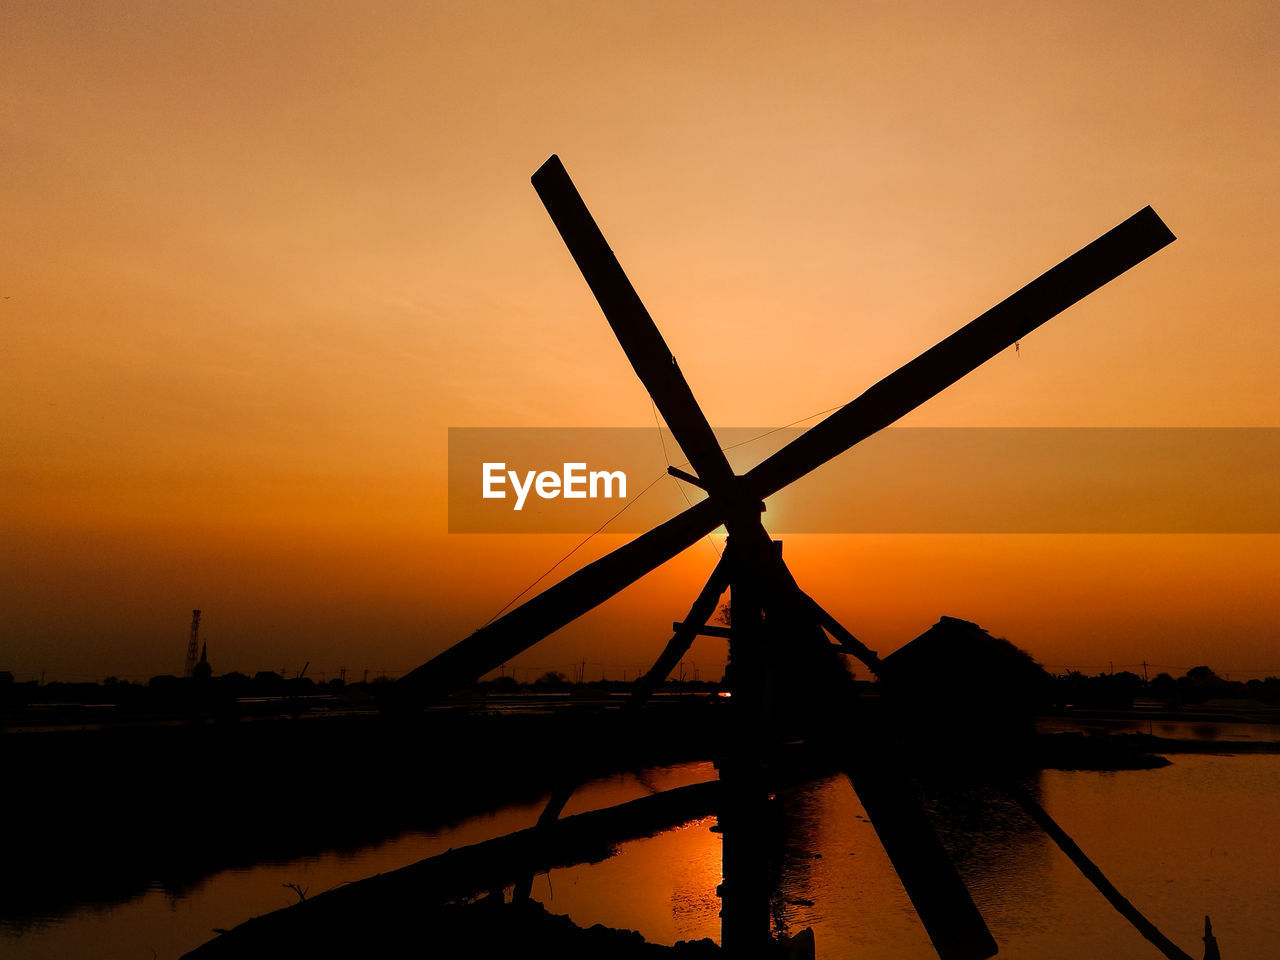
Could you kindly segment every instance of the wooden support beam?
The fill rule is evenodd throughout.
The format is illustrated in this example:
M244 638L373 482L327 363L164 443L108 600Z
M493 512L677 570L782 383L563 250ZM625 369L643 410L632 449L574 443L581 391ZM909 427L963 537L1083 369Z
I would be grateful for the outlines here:
M837 648L842 652L853 656L866 665L877 677L881 676L884 665L877 653L866 646L807 594L800 591L817 616L818 623L837 641Z
M635 683L628 705L639 706L668 675L689 649L697 635L713 612L720 597L728 586L729 568L732 561L731 548L727 546L704 586L694 601L685 619L675 624L673 635L652 667Z
M670 476L707 491L708 487L701 479L674 466L668 464L667 472Z

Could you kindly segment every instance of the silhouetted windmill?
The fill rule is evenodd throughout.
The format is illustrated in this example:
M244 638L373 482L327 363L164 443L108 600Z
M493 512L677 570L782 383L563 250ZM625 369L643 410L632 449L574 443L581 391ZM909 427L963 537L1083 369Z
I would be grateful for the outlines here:
M926 818L895 750L857 722L856 703L837 655L850 653L880 675L884 664L797 585L761 522L763 500L895 421L1050 319L1175 239L1151 208L1143 209L884 379L750 470L740 475L733 472L674 358L557 157L553 156L532 176L533 184L632 364L697 475L671 471L708 492L706 499L568 577L401 678L399 690L430 703L464 687L628 586L723 524L730 534L724 554L652 669L636 683L640 699L667 675L703 629L726 588L731 596L729 680L738 721L719 768L725 791L721 821L724 835L723 946L731 956L759 956L770 938L769 881L760 839L767 794L764 767L773 730L804 728L847 773L939 955L946 960L980 960L996 953L996 944ZM567 795L562 792L549 803L544 819L557 817Z

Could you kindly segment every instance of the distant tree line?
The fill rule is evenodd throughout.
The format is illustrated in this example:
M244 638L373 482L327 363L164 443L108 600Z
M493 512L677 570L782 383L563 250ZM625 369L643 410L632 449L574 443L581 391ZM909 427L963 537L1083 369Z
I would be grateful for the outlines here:
M557 669L545 672L532 681L519 682L512 676L504 676L475 684L471 688L473 692L483 694L560 693L569 692L602 693L629 692L634 688L635 680L618 680L604 679L576 682ZM688 692L715 692L724 688L722 681L695 680L672 677L657 689L662 690Z
M341 697L345 699L376 699L380 688L393 681L384 675L350 682L340 678L318 681L306 676L288 677L273 671L260 671L252 676L235 671L219 676L185 678L172 675L157 675L142 683L110 677L98 682L15 682L11 673L0 670L0 709L9 710L26 706L59 705L71 710L93 707L114 707L125 713L143 713L168 710L211 709L241 701L319 697ZM473 695L576 693L586 696L630 691L634 683L617 680L598 680L576 683L554 669L523 684L510 675L476 683L468 691ZM721 689L720 682L671 679L660 690L710 693Z
M215 677L182 678L171 675L156 676L143 683L109 677L100 682L15 682L0 671L0 708L11 709L24 706L63 705L68 708L100 706L114 706L126 713L188 708L192 706L211 707L244 699L292 698L330 694L357 695L386 680L380 677L367 682L348 683L339 677L320 683L308 677L286 677L272 671L260 671L252 677L238 671Z
M194 700L208 705L258 698L290 698L334 696L349 698L376 697L379 686L392 681L384 676L351 682L338 677L322 682L303 676L287 677L273 671L260 671L252 676L237 671L209 678L182 678L170 675L158 675L143 683L109 677L100 682L15 682L10 672L0 670L0 709L42 704L113 705L124 711L143 711L191 706ZM1213 700L1251 701L1280 706L1280 677L1234 681L1222 677L1207 665L1193 667L1179 678L1163 671L1145 682L1141 676L1128 670L1089 676L1078 670L1051 678L1048 690L1036 695L1036 702L1089 707L1128 708L1140 697L1173 707L1200 704ZM523 683L510 674L472 684L471 695L490 696L552 694L604 695L631 691L635 681L611 680L573 681L560 671L551 670ZM724 682L671 678L657 689L668 692L714 693L724 689ZM972 679L952 676L956 697L980 694L990 700L993 690L972 688ZM996 686L1007 685L1011 678L1003 676Z
M1208 665L1199 665L1177 678L1166 672L1161 672L1146 683L1141 676L1129 671L1088 676L1077 670L1055 678L1055 698L1060 705L1107 707L1130 707L1136 698L1146 698L1171 706L1202 704L1211 700L1249 700L1271 705L1280 705L1280 678L1274 677L1244 681L1231 681L1220 676Z

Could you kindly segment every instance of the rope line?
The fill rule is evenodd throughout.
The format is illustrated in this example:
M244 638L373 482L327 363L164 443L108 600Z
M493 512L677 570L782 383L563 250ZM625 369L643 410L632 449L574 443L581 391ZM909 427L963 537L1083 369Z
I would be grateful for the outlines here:
M656 477L633 498L629 500L617 512L602 523L596 530L589 534L562 557L487 620L482 626L487 626L499 617L581 548L603 530L665 476L665 472Z
M720 448L725 451L748 444L781 431L808 421L834 412L842 408L843 404L813 414L769 430L754 437Z

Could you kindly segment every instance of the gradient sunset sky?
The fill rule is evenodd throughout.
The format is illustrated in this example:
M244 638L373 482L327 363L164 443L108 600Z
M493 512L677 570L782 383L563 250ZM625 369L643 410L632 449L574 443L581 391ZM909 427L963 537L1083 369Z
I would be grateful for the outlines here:
M2 5L0 256L0 670L72 679L181 672L191 608L201 607L214 670L405 671L472 631L581 538L446 534L446 429L451 426L646 426L652 408L529 183L533 170L558 152L668 341L712 424L782 425L843 402L1148 203L1180 239L904 420L928 426L1280 426L1277 225L1280 220L1280 7L1266 2L878 3L9 3ZM886 654L946 614L974 620L1053 666L1140 663L1278 673L1280 536L788 536L785 556L803 586L871 646ZM513 663L537 673L586 658L589 677L632 671L653 659L716 559L704 542ZM724 651L708 639L693 650L704 677L718 676ZM599 536L562 572L626 540ZM653 475L666 465L655 437Z

